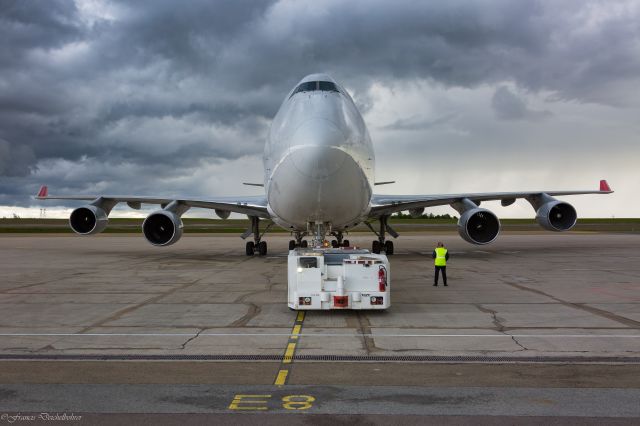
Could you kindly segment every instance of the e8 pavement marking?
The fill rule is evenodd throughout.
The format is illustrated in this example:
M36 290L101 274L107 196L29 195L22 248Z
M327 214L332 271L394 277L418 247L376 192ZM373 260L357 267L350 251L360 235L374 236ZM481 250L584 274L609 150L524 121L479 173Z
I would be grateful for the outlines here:
M268 394L236 394L228 407L229 410L242 411L266 411L272 409L277 409L281 407L287 410L306 410L312 408L316 398L310 395L284 395L284 396Z
M305 311L298 311L284 354L279 368L274 381L274 385L282 386L286 384L289 377L290 369L299 339L305 317Z

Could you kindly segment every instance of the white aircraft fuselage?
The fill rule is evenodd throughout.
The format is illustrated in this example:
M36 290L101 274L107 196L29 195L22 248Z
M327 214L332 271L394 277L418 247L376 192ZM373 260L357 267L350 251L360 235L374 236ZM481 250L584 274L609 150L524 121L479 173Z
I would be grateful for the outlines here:
M274 222L287 229L305 231L309 224L328 224L336 231L348 229L365 219L369 211L374 181L375 158L372 143L363 118L348 93L326 74L312 74L302 79L288 95L274 118L264 152L264 183L268 204L268 210ZM332 83L337 90L321 90L322 86L317 82ZM304 83L309 90L297 91Z

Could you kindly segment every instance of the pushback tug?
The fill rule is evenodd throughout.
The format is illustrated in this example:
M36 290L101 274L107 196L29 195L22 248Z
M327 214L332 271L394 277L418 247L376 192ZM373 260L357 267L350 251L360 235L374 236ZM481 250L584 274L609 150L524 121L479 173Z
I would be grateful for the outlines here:
M389 261L385 255L371 253L367 250L349 247L345 248L317 248L295 248L289 251L288 260L288 305L291 309L302 310L361 309L374 310L384 310L390 306L390 284Z

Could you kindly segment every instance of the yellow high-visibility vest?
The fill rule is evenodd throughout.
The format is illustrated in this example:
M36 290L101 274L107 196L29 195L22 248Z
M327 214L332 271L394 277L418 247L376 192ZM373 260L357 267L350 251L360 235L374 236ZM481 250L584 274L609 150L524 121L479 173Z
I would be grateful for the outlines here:
M439 248L435 248L436 255L435 262L435 266L446 266L446 259L447 249L442 247L437 247Z

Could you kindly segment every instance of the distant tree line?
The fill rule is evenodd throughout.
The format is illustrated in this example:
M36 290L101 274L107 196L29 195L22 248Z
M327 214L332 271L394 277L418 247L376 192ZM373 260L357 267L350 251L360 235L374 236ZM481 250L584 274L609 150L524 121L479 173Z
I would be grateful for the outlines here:
M419 219L436 219L455 220L459 219L455 216L452 216L448 214L439 215L435 215L431 213L426 214L426 213L416 218ZM414 219L409 213L399 212L392 215L393 218L402 219Z

